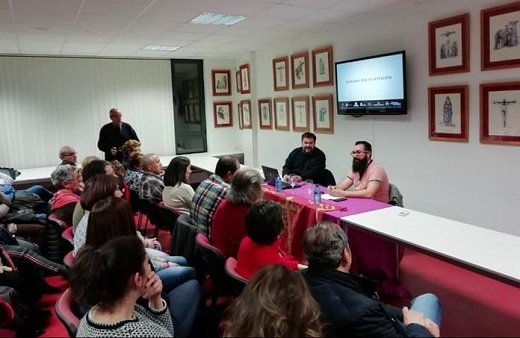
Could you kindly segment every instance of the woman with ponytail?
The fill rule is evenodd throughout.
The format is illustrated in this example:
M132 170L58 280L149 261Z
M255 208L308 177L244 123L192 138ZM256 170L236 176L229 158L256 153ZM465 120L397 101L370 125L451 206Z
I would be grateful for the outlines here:
M133 337L137 336L158 337L173 336L173 324L165 301L161 298L162 286L161 280L151 269L146 252L142 243L137 236L126 236L111 240L98 249L87 245L79 251L70 273L70 285L74 299L81 304L95 304L83 318L80 323L77 334L78 337L86 336L91 337ZM142 297L148 304L140 305L135 302Z

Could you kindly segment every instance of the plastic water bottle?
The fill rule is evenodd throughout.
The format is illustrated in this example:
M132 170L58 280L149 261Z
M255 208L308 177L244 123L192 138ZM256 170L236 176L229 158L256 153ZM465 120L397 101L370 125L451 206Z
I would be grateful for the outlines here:
M280 176L277 176L275 179L275 186L276 192L281 192L282 190L282 180Z
M314 190L314 203L321 203L321 193L320 185L318 184L316 184Z

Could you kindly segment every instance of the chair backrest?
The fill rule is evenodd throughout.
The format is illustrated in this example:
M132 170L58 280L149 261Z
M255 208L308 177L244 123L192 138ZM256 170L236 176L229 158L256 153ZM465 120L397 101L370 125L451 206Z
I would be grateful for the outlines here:
M389 199L388 204L390 204L396 206L404 207L403 197L396 185L390 183L389 186Z
M81 319L77 315L78 311L77 306L74 301L69 287L60 297L56 302L55 307L55 312L59 319L65 327L70 337L75 337L77 332L78 327Z
M147 209L145 213L149 220L152 224L159 228L167 231L172 232L176 221L179 216L175 211L169 208L162 206L159 204L155 204L148 202Z
M62 234L65 229L69 228L68 224L51 213L48 217L46 226L47 230L46 233L44 253L47 258L55 262L60 263L62 262L66 252L65 247L70 248L70 244L62 238Z
M238 296L242 291L247 284L248 280L240 275L236 270L237 261L234 257L229 257L226 261L225 266L225 270L227 274L231 277L231 288L233 296Z
M69 268L71 268L74 261L74 258L73 251L70 251L70 252L66 254L63 260L64 265L65 265Z
M202 260L205 273L209 276L211 280L214 287L219 290L226 290L227 286L228 286L229 278L225 271L225 258L223 254L220 250L209 243L209 239L203 234L196 234L196 241L197 247L201 255Z
M73 227L68 227L70 228L65 229L62 234L62 238L69 242L70 244L74 245L74 240Z
M326 169L325 170L325 178L326 182L325 182L324 186L335 185L336 185L336 181L334 177L334 176L330 170Z

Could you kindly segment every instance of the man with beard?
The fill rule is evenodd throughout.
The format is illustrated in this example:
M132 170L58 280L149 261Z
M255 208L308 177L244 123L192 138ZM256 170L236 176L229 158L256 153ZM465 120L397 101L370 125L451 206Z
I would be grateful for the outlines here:
M283 180L288 182L290 175L294 176L296 182L312 179L314 183L325 185L325 178L326 156L320 149L315 146L316 138L315 134L310 132L306 132L301 135L302 146L295 149L290 153L283 167Z
M357 141L351 154L353 158L351 171L344 181L333 187L329 187L329 194L338 197L369 198L385 203L389 202L389 179L383 167L372 160L372 149L371 144L365 141ZM354 185L355 190L351 191L346 190Z

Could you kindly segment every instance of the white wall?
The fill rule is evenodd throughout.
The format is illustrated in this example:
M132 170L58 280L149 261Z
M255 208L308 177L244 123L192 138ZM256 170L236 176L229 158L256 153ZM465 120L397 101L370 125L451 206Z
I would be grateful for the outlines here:
M100 127L109 121L108 113L113 106L122 109L123 121L132 124L143 144L143 151L161 154L171 154L175 151L170 64L168 60L132 60L68 58L16 57L0 57L0 114L2 123L0 165L18 168L25 168L51 166L59 163L58 152L59 148L66 144L73 146L78 152L80 162L87 155L103 155L97 148L97 143Z
M520 185L517 181L520 164L520 147L479 144L479 83L518 80L518 69L480 72L480 10L499 4L495 1L473 0L452 1L437 1L407 8L393 14L382 16L374 20L359 22L345 27L344 31L327 35L313 41L288 43L281 47L258 51L254 54L257 71L253 83L258 98L284 96L314 95L320 93L334 93L335 87L313 88L274 93L271 62L273 58L329 44L333 44L335 61L406 49L409 98L409 112L408 116L372 117L355 118L335 115L335 135L318 135L317 145L327 153L327 166L334 174L337 180L344 179L352 160L348 154L356 140L367 140L373 144L375 159L385 167L392 182L399 186L405 198L405 205L409 208L452 219L513 234L520 235L520 222L517 215L517 210L520 199ZM428 22L460 14L470 11L471 73L431 77L428 74ZM470 135L468 143L429 141L428 136L428 113L427 90L429 86L449 85L469 84L469 95ZM264 164L281 168L288 153L299 145L301 133L270 130L258 130L256 139L251 142L258 144L258 156L251 165ZM253 105L256 114L256 101Z

